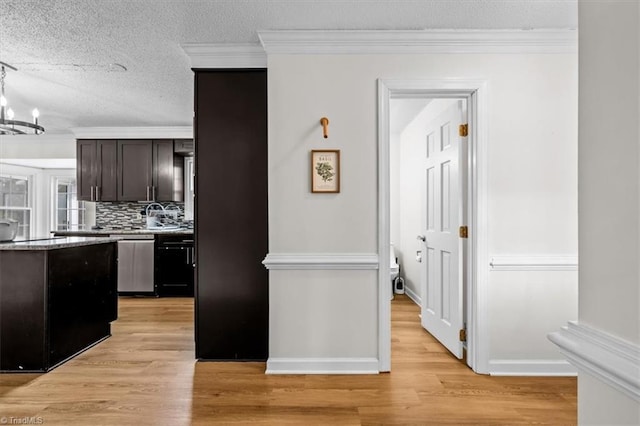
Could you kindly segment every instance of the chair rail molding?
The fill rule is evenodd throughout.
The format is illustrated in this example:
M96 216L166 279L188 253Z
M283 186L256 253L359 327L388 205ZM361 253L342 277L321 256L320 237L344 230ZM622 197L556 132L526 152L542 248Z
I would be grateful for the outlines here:
M490 266L492 271L578 271L578 256L552 255L497 255L491 257Z
M560 352L579 370L585 372L606 383L640 403L640 346L598 329L576 322L569 322L564 328L548 335L549 340L559 347Z
M379 267L378 255L373 253L269 253L262 262L265 267L270 270L377 270Z

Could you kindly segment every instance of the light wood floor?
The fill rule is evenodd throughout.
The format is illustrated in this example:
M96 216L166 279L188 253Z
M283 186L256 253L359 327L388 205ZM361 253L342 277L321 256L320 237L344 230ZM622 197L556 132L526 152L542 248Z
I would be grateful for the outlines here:
M193 324L193 300L168 298L162 299L125 298L120 301L119 320L113 324L112 337L47 374L0 374L0 422L35 417L45 425L173 425L249 424L296 425L322 424L335 425L387 425L490 424L494 425L537 424L576 425L576 378L502 378L477 375L447 353L419 324L417 306L403 296L397 296L392 304L392 332L393 338L392 373L366 376L264 376L265 363L194 363Z

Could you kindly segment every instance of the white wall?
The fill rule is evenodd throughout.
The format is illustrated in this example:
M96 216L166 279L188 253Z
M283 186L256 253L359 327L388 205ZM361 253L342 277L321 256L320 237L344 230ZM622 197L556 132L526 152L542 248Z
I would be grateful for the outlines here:
M43 134L35 136L33 135L0 136L0 160L9 158L16 159L48 158L55 159L61 159L76 158L76 147L75 136L71 134L57 134L51 135Z
M640 117L640 6L636 1L599 1L579 2L580 42L580 106L579 151L580 283L579 322L634 345L640 351L640 133L639 129ZM632 399L605 383L602 377L593 377L582 370L579 374L578 405L579 424L640 424L640 401ZM616 370L616 366L608 364L608 368Z
M577 58L575 54L370 55L289 55L272 54L268 56L269 124L269 207L270 253L375 253L377 249L377 79L444 79L449 77L488 80L489 171L489 251L491 255L575 255L577 251L576 192L577 94ZM377 319L361 321L377 310L377 281L370 271L333 272L329 277L322 271L270 271L271 324L296 324L296 328L270 328L270 352L281 357L328 356L327 352L293 351L297 341L306 342L317 328L335 331L327 340L332 357L377 357ZM515 273L498 272L490 274L490 359L528 362L561 358L544 336L552 329L577 316L575 276L554 276L555 285ZM340 194L311 194L309 187L309 150L324 147L342 149L342 190ZM524 336L514 325L522 321L521 311L514 312L513 305L526 307L525 312L549 313L552 308L553 325L546 323ZM309 309L304 316L291 300L291 293L313 305L314 296L331 294L344 300L324 309ZM323 140L318 122L323 115L330 119L329 139ZM531 343L521 348L511 342L516 338L529 338ZM548 302L559 286L562 302ZM357 330L347 326L351 322L359 325Z

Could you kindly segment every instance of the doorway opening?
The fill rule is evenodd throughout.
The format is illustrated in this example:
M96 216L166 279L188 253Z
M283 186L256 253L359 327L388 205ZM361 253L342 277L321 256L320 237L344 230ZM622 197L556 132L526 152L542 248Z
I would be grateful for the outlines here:
M485 107L486 85L485 81L378 80L379 154L379 207L378 252L380 260L379 281L379 371L391 371L391 344L390 311L391 304L390 263L382 260L390 259L392 226L394 237L402 239L402 257L411 271L413 281L407 289L414 300L421 304L422 325L456 356L461 358L464 346L467 351L467 363L476 373L486 373L488 369L487 348L485 286L488 269L486 242L486 130ZM413 191L420 197L414 201L417 208L411 221L420 224L420 230L409 243L409 231L401 232L391 211L392 188L391 165L398 152L391 152L393 142L396 138L391 129L391 105L401 100L413 108L421 108L425 127L415 137L421 140L410 155L418 172ZM467 125L467 134L455 142L450 136L462 131L454 121ZM459 226L466 226L468 238L461 242L458 233L463 231ZM461 343L459 331L466 330L466 344ZM393 182L397 184L397 163Z

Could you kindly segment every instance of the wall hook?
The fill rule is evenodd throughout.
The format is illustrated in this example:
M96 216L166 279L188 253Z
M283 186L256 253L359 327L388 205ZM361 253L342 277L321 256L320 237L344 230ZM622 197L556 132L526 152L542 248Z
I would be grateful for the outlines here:
M327 117L322 117L320 120L320 124L322 125L323 129L323 135L325 139L328 138L328 127L329 121Z

